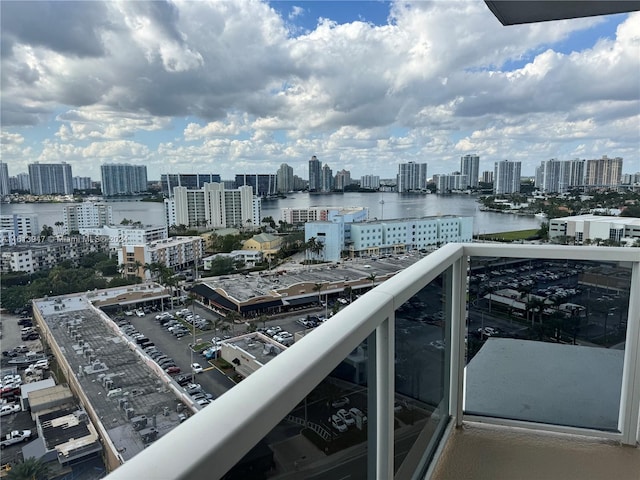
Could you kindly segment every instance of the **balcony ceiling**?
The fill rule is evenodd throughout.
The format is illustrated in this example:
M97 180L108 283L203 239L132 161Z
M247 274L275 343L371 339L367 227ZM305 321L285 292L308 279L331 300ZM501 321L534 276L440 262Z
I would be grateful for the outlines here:
M537 1L485 0L486 4L499 21L504 25L512 25L557 20L622 13L640 10L640 1L629 0L617 1L549 1Z

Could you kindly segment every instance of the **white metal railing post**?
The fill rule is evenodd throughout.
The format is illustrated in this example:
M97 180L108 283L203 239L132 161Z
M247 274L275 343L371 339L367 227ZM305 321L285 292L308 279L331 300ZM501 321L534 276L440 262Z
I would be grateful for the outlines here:
M450 353L449 396L449 414L454 417L456 426L461 426L463 417L463 397L464 393L463 382L464 378L465 354L466 304L466 300L468 257L463 256L452 265L452 293L450 335L450 340L447 344L451 346Z
M640 280L640 262L633 262L632 269L627 326L627 332L625 346L619 419L619 425L622 435L622 444L635 445L640 441L639 421L640 409Z
M394 385L394 349L395 345L394 330L394 317L392 314L378 326L376 330L376 401L377 405L376 416L376 470L375 475L378 480L387 480L393 478L394 458L394 417L393 413Z

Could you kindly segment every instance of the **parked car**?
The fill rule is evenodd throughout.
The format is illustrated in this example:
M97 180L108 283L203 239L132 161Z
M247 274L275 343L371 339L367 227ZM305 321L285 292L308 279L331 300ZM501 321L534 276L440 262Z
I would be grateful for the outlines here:
M29 327L33 325L32 319L30 318L20 318L17 323L22 326L25 327Z
M191 375L183 374L179 375L173 379L181 386L185 386L191 382Z
M181 369L179 367L175 366L171 366L167 368L166 367L165 372L170 375L175 375L180 373L181 371Z
M3 405L0 409L0 416L10 415L11 414L16 413L21 411L21 408L19 404L15 403L10 403L12 404Z
M341 418L348 427L356 425L355 424L355 420L354 418L347 410L343 409L339 409L336 413L337 416Z
M355 407L349 408L349 412L355 419L360 418L363 424L367 422L367 416L359 409Z
M334 414L329 418L329 422L333 428L337 430L339 432L345 432L349 429L348 428L346 424L341 418Z
M190 395L193 395L202 391L202 388L200 384L188 383L184 388L186 392Z
M197 374L203 372L203 370L202 366L198 363L196 362L191 365L192 371Z
M350 401L348 397L341 397L331 402L331 406L334 408L341 408L345 407L349 405Z

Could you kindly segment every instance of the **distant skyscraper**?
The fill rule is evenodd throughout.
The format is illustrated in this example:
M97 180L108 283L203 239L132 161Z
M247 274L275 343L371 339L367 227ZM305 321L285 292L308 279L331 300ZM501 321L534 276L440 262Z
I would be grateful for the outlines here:
M477 188L479 179L479 155L466 155L461 157L460 169L460 173L467 176L468 186L472 188Z
M361 177L361 188L368 189L376 190L380 188L380 178L379 176L369 175L365 175Z
M614 158L610 158L604 156L600 159L588 160L586 161L584 182L585 186L598 187L596 186L610 187L619 185L622 173L623 159L619 157Z
M521 162L513 162L506 160L498 162L495 162L494 171L494 193L499 195L503 194L520 193Z
M351 180L350 171L343 169L336 174L335 179L335 189L341 191L345 190L345 187L351 184Z
M163 194L169 197L173 197L173 188L177 186L182 186L188 189L198 189L203 187L205 183L221 183L221 178L219 174L201 174L161 174L161 185Z
M418 164L413 162L399 164L397 183L398 192L402 193L414 191L421 191L426 189L427 171L427 163Z
M322 168L321 173L321 192L332 192L334 185L334 180L332 170L326 163Z
M584 160L559 161L555 159L544 161L536 169L535 186L542 191L548 193L566 193L571 187L583 185L584 169Z
M309 192L316 192L321 191L321 181L322 167L320 162L315 155L309 160Z
M23 172L18 174L14 177L10 177L9 184L10 190L14 190L24 192L30 192L30 186L29 173Z
M73 185L71 165L65 163L55 164L41 164L36 162L29 165L30 193L34 195L60 194L67 195L73 193Z
M74 189L79 190L88 190L92 188L92 182L90 177L84 177L77 176L73 177L73 185Z
M277 192L281 193L285 193L290 192L294 190L294 179L293 168L284 162L280 167L276 175Z
M146 166L123 164L105 164L101 166L102 182L102 196L134 195L142 193L147 191L147 171Z
M9 195L10 191L9 180L8 167L6 163L0 161L0 196L4 196Z
M251 186L253 190L254 195L261 197L268 197L277 194L276 179L276 174L237 174L235 177L235 188L239 188L243 186Z

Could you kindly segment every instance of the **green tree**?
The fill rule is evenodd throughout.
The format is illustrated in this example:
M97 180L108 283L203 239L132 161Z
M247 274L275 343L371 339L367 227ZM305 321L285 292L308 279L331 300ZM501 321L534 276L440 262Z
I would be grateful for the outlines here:
M6 479L9 480L47 480L50 473L49 467L39 460L34 457L29 457L22 462L12 466L11 470L8 473Z
M225 256L219 256L211 260L211 265L210 272L214 275L222 275L230 273L234 270L234 263L233 259Z
M41 231L40 236L45 238L48 237L53 236L54 232L53 227L47 226L46 224L42 227Z
M372 288L374 288L375 284L375 280L377 276L376 273L372 273L366 278L371 281Z
M324 285L321 283L315 283L313 289L313 291L318 293L318 303L321 304L321 291Z

